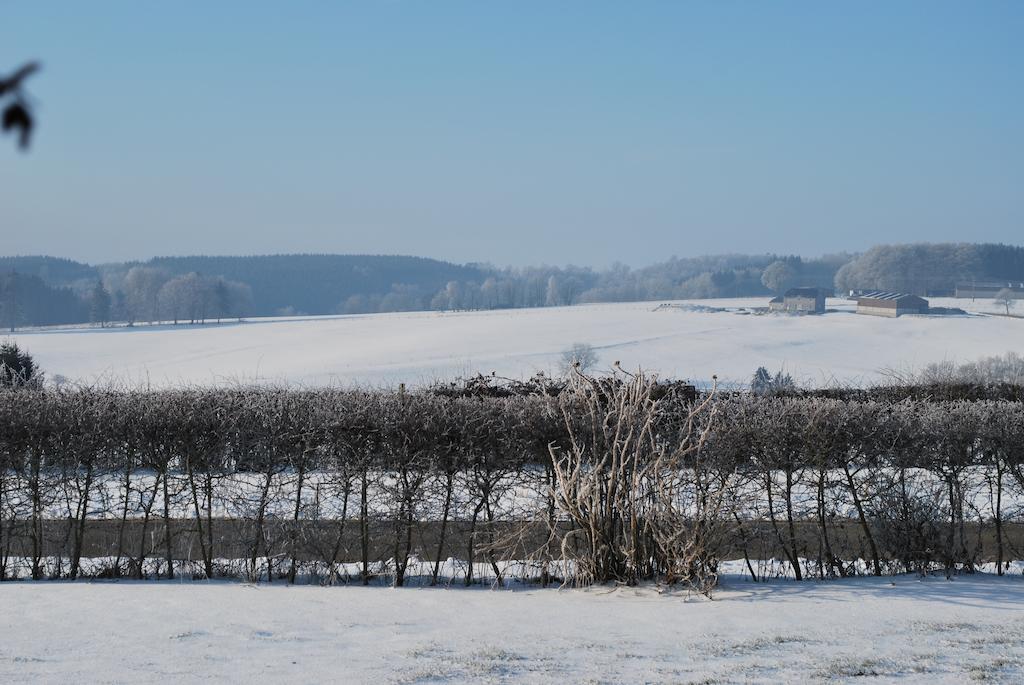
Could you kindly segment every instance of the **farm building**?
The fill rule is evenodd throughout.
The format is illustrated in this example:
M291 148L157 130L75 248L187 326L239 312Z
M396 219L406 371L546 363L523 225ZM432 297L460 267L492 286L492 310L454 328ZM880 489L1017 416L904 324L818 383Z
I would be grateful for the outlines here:
M927 314L929 307L928 302L923 298L913 295L901 293L872 291L857 296L857 313L862 314L895 317L905 314Z
M1002 281L1000 282L981 282L959 283L956 285L955 294L955 298L994 298L1000 292L1005 289L1009 290L1015 298L1024 298L1024 282L1016 281L1012 282Z
M793 288L786 291L783 296L773 298L769 303L769 310L794 313L823 313L825 309L825 300L826 294L823 288L810 287L808 288Z

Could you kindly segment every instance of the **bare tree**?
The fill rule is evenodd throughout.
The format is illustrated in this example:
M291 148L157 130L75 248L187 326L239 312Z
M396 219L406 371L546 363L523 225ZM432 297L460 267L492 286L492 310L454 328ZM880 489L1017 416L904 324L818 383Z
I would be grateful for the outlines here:
M1011 308L1015 307L1016 301L1016 293L1008 288L1002 288L996 295L993 301L996 305L1005 307L1005 314L1009 317Z
M593 368L598 361L598 356L593 346L589 344L577 342L562 352L561 359L561 365L563 373L570 376L575 370L581 373L585 374Z

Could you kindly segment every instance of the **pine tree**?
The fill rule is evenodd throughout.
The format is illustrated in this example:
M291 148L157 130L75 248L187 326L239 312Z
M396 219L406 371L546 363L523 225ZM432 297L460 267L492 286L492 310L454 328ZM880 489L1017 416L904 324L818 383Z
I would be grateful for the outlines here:
M17 272L12 270L2 281L2 300L0 300L0 321L2 321L3 326L8 328L10 332L14 332L17 326L21 321L21 309L18 295L19 295L20 278Z
M113 296L112 316L118 320L123 320L130 328L134 323L134 314L129 303L128 299L123 290L116 290Z
M751 383L751 390L756 394L760 395L773 393L785 390L791 390L795 388L795 382L790 374L778 371L773 377L766 368L762 366L757 369L754 374Z
M18 387L37 384L42 380L40 372L33 358L27 352L23 352L15 343L7 342L0 344L0 387Z
M111 304L111 296L103 285L102 281L97 280L92 290L90 297L90 318L93 323L98 323L101 327L105 327L106 323L110 320Z
M219 324L222 318L229 318L231 313L231 293L224 279L219 277L214 288L214 302L216 310L217 320Z
M751 383L751 390L757 394L765 394L771 390L772 383L772 379L770 374L765 367L761 366L754 373Z
M795 384L790 374L780 371L777 372L772 380L772 387L773 391L787 390L791 390L795 388Z

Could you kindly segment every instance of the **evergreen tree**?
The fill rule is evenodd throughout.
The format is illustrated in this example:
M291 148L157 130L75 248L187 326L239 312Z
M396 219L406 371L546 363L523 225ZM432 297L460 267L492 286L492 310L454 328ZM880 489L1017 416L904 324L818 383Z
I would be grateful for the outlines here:
M130 328L134 323L134 315L123 290L116 290L113 297L113 315L118 320L123 320Z
M795 383L790 374L778 371L773 377L765 367L761 366L754 373L751 383L751 390L756 394L763 395L778 392L784 390L791 390L795 388Z
M775 374L772 380L772 391L790 390L795 388L795 384L790 374L780 371Z
M215 285L213 294L217 320L219 324L222 318L229 318L231 314L231 293L226 282L223 278L219 278Z
M0 345L0 387L20 387L30 385L35 385L41 382L42 376L34 360L27 352L23 352L16 343L6 342Z
M21 320L21 309L18 295L19 295L20 278L17 272L12 270L2 281L2 300L0 300L0 321L2 321L3 326L7 328L13 333Z
M754 373L751 383L751 390L757 394L765 394L771 390L772 380L771 376L765 367L761 366Z
M97 280L90 294L90 319L92 323L97 323L104 328L110 319L111 309L111 297L101 281Z

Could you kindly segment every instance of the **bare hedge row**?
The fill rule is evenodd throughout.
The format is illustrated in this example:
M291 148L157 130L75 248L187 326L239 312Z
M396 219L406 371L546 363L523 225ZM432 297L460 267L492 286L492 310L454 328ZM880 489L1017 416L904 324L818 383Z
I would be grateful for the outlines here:
M443 576L442 560L461 560L460 579L470 583L482 568L501 580L516 561L523 576L584 582L662 580L710 588L722 558L743 558L755 579L772 571L761 559L777 556L796 578L928 569L971 570L990 560L1001 570L1014 553L1024 477L1024 407L1007 399L934 400L931 394L781 397L744 394L694 398L685 386L625 375L617 379L583 379L564 385L382 391L290 388L190 389L160 391L19 389L0 392L0 578L16 575L76 577L86 571L82 558L109 557L100 572L141 577L187 571L206 577L228 574L270 578L370 579L381 574L402 585L419 556L433 583Z
M415 392L370 390L255 388L239 389L194 389L143 391L108 389L0 389L0 465L15 472L34 459L45 469L74 467L119 468L128 462L158 470L168 468L258 470L268 463L325 470L340 469L343 464L390 468L413 462L424 468L464 468L483 460L516 468L549 460L549 443L564 444L569 439L565 413L573 422L586 413L586 400L570 388L558 387L553 394L523 391L495 396L448 394L432 389ZM989 464L996 456L1017 467L1024 461L1024 405L1014 400L936 400L931 397L878 398L858 392L855 399L806 394L790 395L717 394L712 400L714 410L698 418L710 428L704 456L742 469L752 464L840 467L848 463L933 467L939 464ZM655 383L657 440L680 441L690 406L697 400L680 385Z

